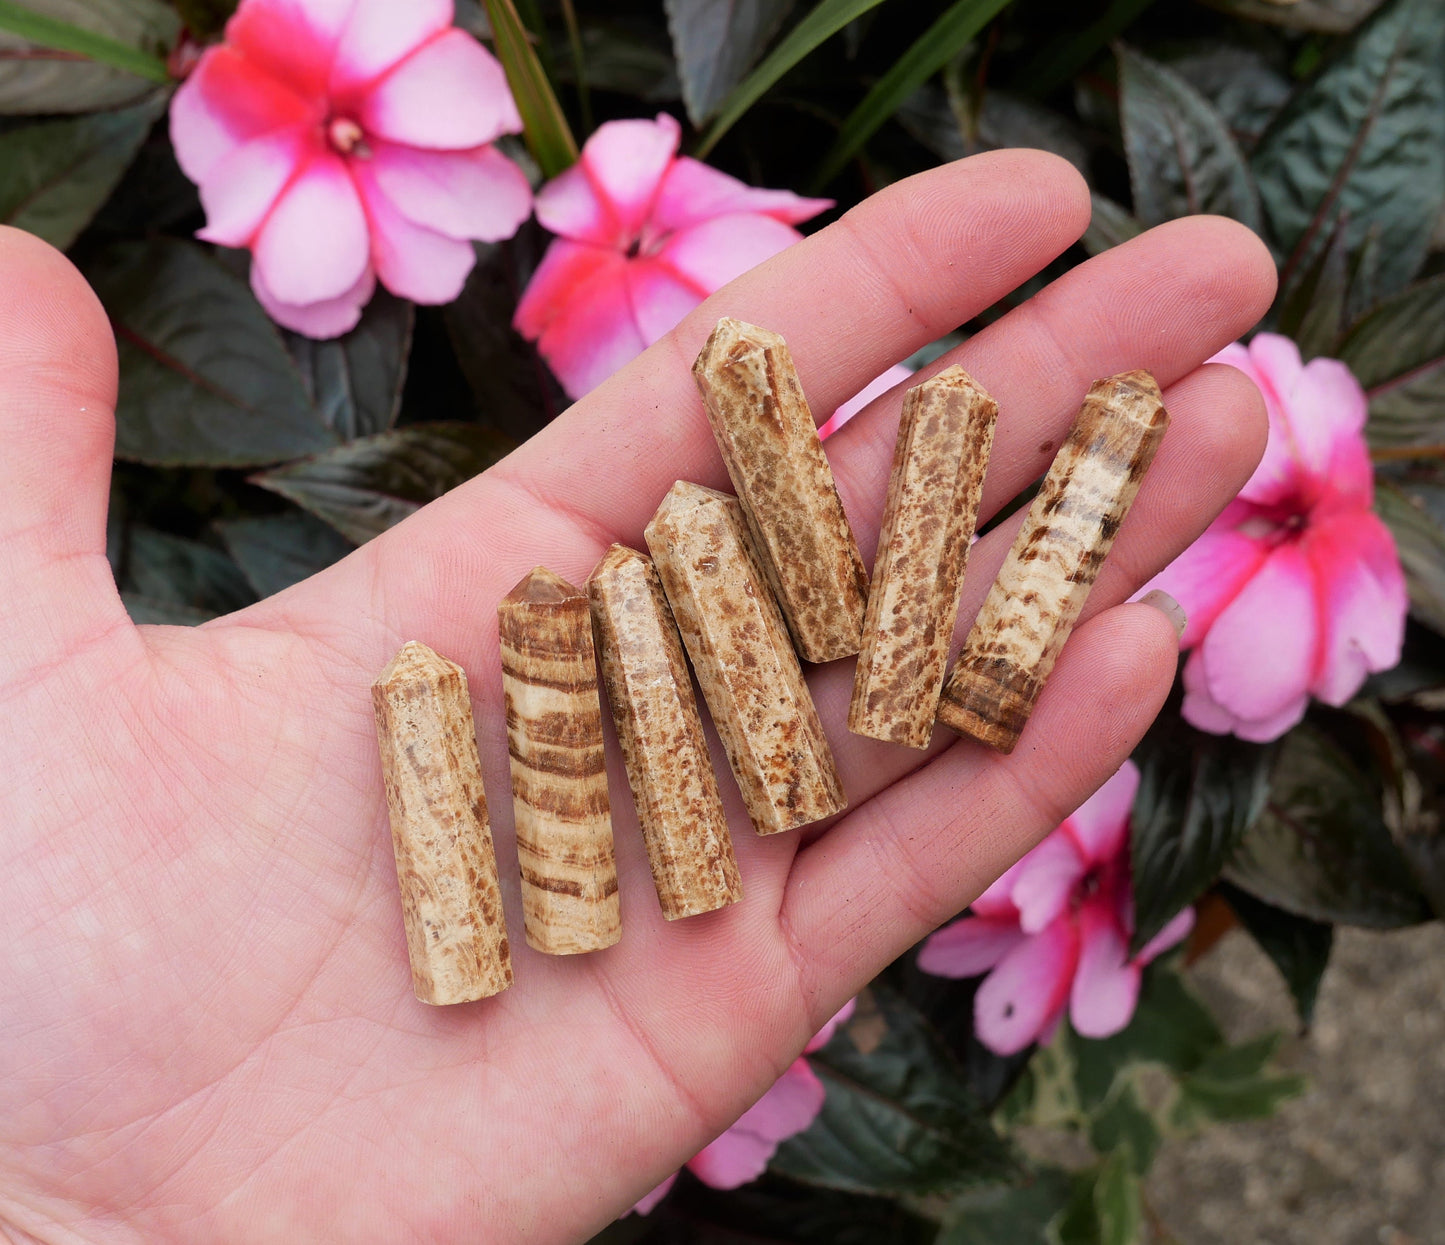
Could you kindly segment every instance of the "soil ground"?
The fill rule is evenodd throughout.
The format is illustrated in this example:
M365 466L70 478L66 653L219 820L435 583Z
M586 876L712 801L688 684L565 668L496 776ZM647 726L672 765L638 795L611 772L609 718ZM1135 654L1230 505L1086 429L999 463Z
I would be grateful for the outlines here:
M1307 1075L1311 1089L1267 1122L1214 1127L1197 1137L1166 1144L1147 1181L1147 1197L1162 1231L1155 1240L1183 1245L1445 1245L1445 923L1389 933L1340 930L1322 987L1311 1032L1288 1038L1279 1053L1282 1066ZM1247 936L1233 932L1190 971L1194 983L1233 1040L1296 1026L1284 983Z

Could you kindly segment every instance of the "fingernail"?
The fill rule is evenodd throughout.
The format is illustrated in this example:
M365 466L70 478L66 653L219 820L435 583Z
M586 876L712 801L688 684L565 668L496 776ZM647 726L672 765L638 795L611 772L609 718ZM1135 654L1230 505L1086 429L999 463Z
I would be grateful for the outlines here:
M1164 591L1155 589L1147 593L1139 599L1139 603L1157 609L1169 619L1175 629L1177 638L1182 638L1187 622L1187 615L1176 599Z

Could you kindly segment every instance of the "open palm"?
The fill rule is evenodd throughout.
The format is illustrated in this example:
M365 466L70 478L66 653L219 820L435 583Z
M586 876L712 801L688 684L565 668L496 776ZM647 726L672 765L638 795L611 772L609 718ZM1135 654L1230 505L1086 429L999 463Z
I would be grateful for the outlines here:
M672 481L726 482L688 366L718 316L738 315L784 333L816 410L826 413L886 367L999 299L1072 243L1088 222L1089 194L1070 166L1036 152L981 155L896 185L711 298L674 332L496 467L315 578L249 609L192 630L131 625L103 555L116 362L103 312L67 261L23 234L0 232L0 750L0 1230L48 1241L577 1241L619 1213L730 1123L768 1086L826 1017L892 958L955 913L1116 769L1162 704L1175 667L1174 633L1158 611L1119 604L1196 536L1249 475L1264 442L1262 404L1240 373L1200 362L1252 325L1273 294L1273 264L1243 228L1204 218L1164 226L1077 269L933 366L962 362L1002 408L983 512L993 514L1046 466L1092 378L1145 366L1164 383L1173 427L1019 749L1006 759L940 736L926 759L844 731L852 662L815 670L813 684L852 807L824 833L756 838L733 791L729 808L746 895L739 906L670 925L661 919L616 754L609 743L625 937L595 956L547 958L523 946L512 840L495 603L538 562L579 583L612 540L632 544ZM426 641L469 671L514 951L516 986L490 1001L438 1010L412 998L368 689L375 674L406 639ZM902 392L892 392L828 443L865 559L875 544ZM1008 547L1016 519L977 544L962 615L972 617Z

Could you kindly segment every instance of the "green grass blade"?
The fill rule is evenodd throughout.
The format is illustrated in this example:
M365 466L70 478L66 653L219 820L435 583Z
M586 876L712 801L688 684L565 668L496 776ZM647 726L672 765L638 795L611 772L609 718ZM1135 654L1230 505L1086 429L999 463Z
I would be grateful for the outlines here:
M695 153L698 158L705 158L731 126L783 76L821 44L849 23L876 7L883 0L822 0L726 98L715 121Z
M169 84L173 80L163 60L144 51L66 22L38 13L10 0L0 0L0 28L42 47L75 54L155 82Z
M504 69L524 125L524 139L546 178L551 178L572 165L578 158L577 144L512 0L482 0L492 28L495 51Z
M893 65L843 123L835 142L824 157L814 181L815 190L831 181L874 132L890 117L916 89L945 67L948 63L1011 0L956 0Z

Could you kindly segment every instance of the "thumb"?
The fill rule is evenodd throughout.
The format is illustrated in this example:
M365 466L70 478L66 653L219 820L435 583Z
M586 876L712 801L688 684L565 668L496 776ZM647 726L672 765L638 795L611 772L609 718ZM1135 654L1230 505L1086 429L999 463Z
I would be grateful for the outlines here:
M79 273L60 252L24 232L0 226L0 684L22 672L61 659L94 637L127 622L105 558L105 530L113 439L117 368L115 346L104 310Z

